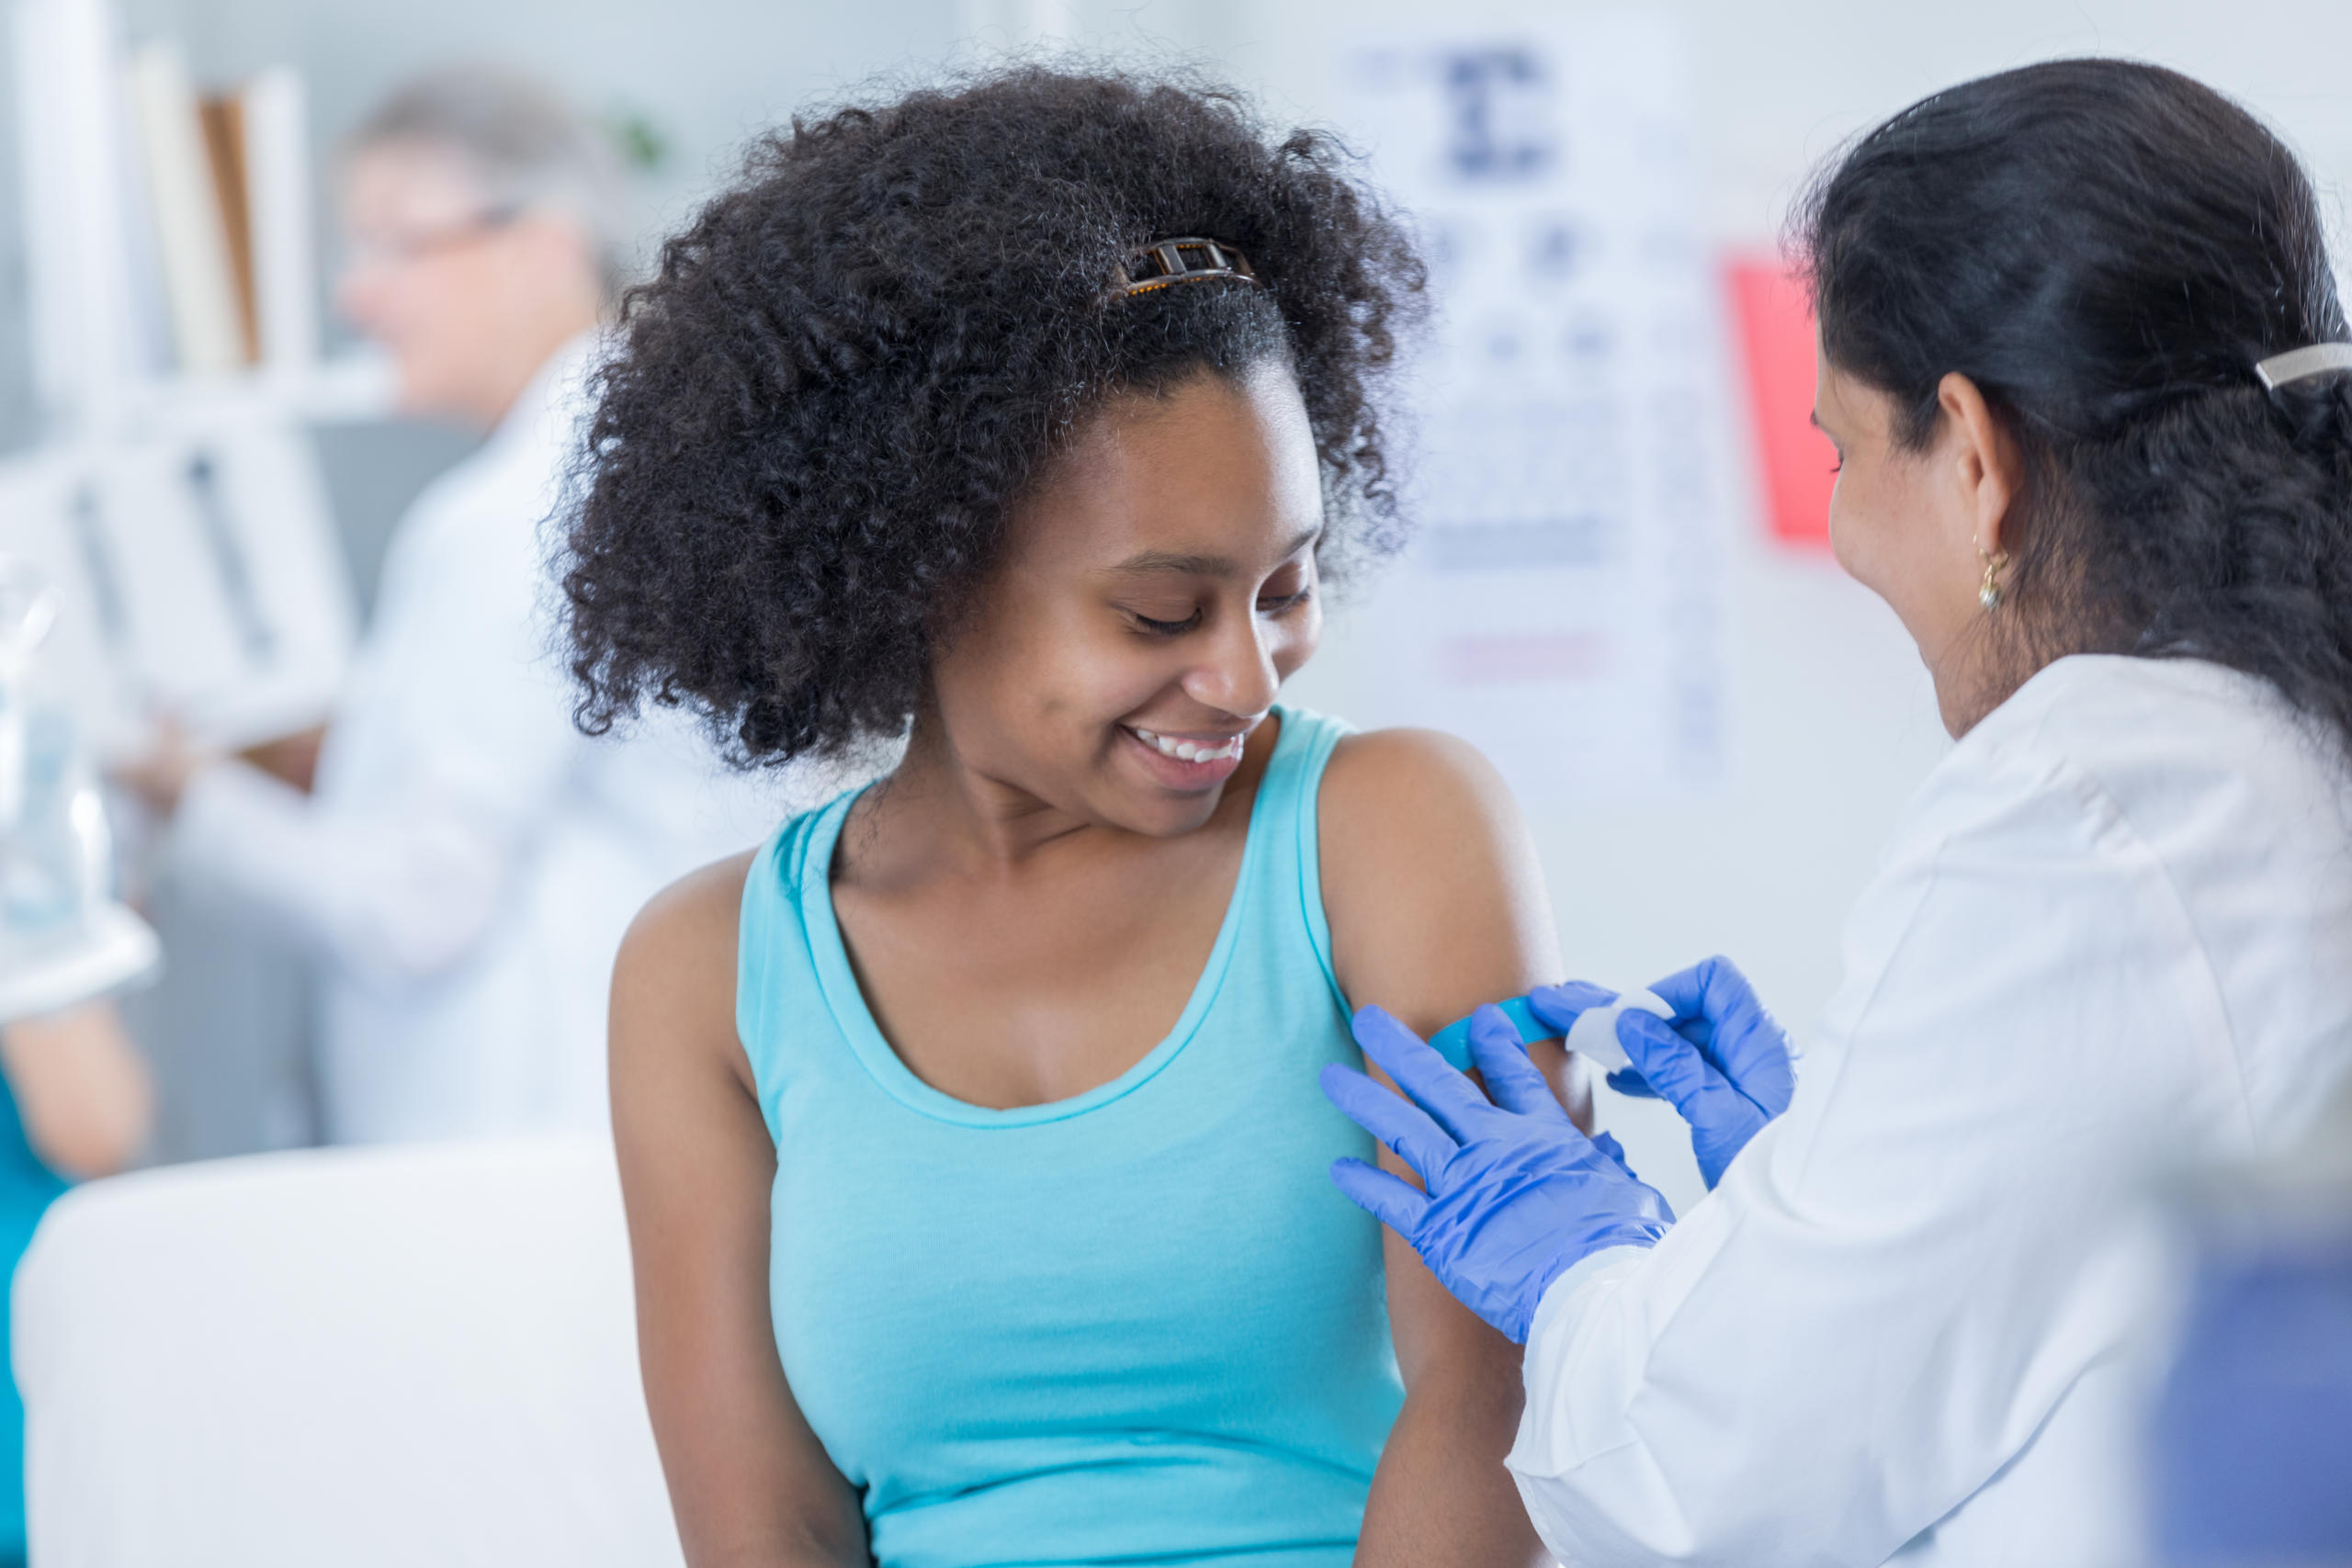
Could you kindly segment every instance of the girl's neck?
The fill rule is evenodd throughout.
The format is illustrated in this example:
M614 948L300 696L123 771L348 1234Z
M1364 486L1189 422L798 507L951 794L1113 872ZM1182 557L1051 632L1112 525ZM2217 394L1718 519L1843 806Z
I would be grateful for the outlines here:
M915 716L905 754L881 787L870 793L860 808L871 839L885 846L882 859L897 865L952 866L962 874L1000 875L1018 874L1041 850L1067 843L1076 835L1105 831L1101 826L1048 802L1015 783L978 765L959 752L936 710L927 705Z

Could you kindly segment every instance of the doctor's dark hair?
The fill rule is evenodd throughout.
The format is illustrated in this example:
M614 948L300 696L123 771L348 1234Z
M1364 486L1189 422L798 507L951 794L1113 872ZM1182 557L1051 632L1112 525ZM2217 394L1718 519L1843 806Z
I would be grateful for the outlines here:
M2311 186L2297 160L2269 130L2228 98L2179 73L2142 63L2088 59L2048 62L1986 77L1928 97L1867 133L1820 182L1801 210L1799 237L1829 364L1893 398L1897 444L1924 450L1939 434L1939 380L1954 371L1973 381L2024 454L2028 486L2003 539L2013 558L1999 610L1982 618L1997 669L1987 708L2052 659L2077 651L2207 659L2263 678L2343 742L2352 745L2352 376L2337 373L2267 392L2253 369L2266 356L2348 337Z
M1238 96L1182 82L1023 68L794 122L753 145L741 177L662 247L658 275L625 296L618 351L605 367L568 525L563 578L579 724L599 733L648 701L697 710L740 762L838 754L901 733L915 709L933 649L995 558L1005 518L1081 420L1114 395L1161 395L1204 372L1236 378L1270 361L1289 367L1303 394L1325 480L1327 537L1342 550L1392 543L1398 527L1377 398L1405 326L1419 314L1424 273L1403 230L1353 177L1340 144L1311 130L1270 136ZM1105 301L1116 265L1148 242L1198 234L1238 248L1261 281L1200 280Z

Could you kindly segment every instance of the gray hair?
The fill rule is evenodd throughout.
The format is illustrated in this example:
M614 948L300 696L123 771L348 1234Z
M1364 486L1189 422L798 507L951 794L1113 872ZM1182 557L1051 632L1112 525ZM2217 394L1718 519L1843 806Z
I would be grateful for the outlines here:
M454 155L480 185L486 199L496 207L553 208L582 224L606 292L616 292L629 264L636 237L618 158L610 140L548 86L524 74L484 64L441 68L412 80L393 92L344 142L345 157L373 149L402 144L443 150Z

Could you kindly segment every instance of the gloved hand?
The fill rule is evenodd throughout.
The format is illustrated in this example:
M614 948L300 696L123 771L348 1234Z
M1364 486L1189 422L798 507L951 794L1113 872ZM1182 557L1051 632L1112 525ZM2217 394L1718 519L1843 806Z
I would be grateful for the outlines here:
M1671 1103L1691 1127L1693 1152L1709 1190L1758 1130L1786 1109L1793 1096L1795 1056L1789 1037L1758 1000L1750 984L1727 958L1714 957L1654 984L1649 989L1677 1011L1670 1021L1630 1009L1616 1019L1616 1033L1633 1066L1608 1075L1609 1085L1623 1093L1660 1097ZM1573 983L1530 992L1529 1008L1544 1024L1566 1032L1583 1010L1614 998L1589 986Z
M1634 1177L1611 1137L1588 1138L1576 1128L1524 1052L1517 1031L1498 1008L1479 1009L1471 1030L1471 1052L1493 1100L1393 1017L1375 1007L1355 1014L1352 1030L1367 1058L1383 1067L1414 1101L1410 1105L1363 1074L1333 1063L1321 1074L1324 1091L1340 1109L1400 1156L1423 1178L1427 1192L1357 1159L1336 1160L1331 1178L1345 1194L1409 1241L1450 1292L1512 1340L1523 1344L1545 1287L1580 1258L1605 1247L1654 1245L1674 1219L1662 1197Z

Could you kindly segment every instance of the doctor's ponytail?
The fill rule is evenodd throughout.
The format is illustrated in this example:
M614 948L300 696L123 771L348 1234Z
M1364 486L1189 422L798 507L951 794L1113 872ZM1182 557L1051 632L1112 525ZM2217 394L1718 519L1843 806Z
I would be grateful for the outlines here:
M1987 619L2008 690L2054 658L2083 651L2207 659L2259 677L2352 749L2352 370L2265 387L2255 365L2282 352L2349 339L2309 179L2290 152L2248 112L2189 78L2154 66L2103 59L2038 64L1972 82L1917 103L1859 141L1811 194L1799 220L1827 361L1894 400L1896 440L1916 450L1934 441L1943 375L1970 377L2020 445L2029 471L2000 615Z

